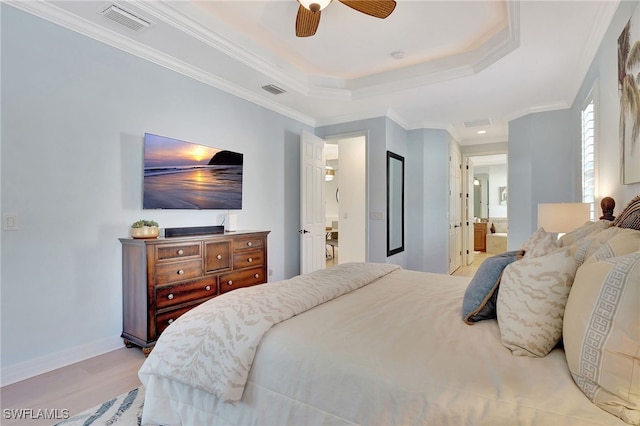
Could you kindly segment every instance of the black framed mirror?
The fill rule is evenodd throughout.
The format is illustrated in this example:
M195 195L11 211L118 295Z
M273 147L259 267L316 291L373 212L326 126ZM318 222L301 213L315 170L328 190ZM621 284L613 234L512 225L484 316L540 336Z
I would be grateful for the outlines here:
M391 256L400 252L404 251L404 157L387 150L387 256Z

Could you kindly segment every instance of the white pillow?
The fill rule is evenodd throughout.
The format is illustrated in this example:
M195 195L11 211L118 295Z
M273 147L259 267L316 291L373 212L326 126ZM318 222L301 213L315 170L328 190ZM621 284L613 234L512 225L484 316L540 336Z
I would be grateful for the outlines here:
M546 356L561 339L563 322L564 309L577 268L576 263L569 248L561 248L547 255L538 257L526 257L508 265L503 272L496 306L498 323L501 334L502 344L511 350L513 355L536 357Z
M565 352L569 368L577 385L589 399L599 407L632 424L640 425L640 251L618 257L587 262L579 268L566 307L563 327Z

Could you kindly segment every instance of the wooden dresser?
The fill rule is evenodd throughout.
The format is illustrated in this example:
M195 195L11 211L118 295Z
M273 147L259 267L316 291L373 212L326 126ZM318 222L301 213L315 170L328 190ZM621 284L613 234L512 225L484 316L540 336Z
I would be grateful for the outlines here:
M487 222L482 222L480 223L474 223L474 251L478 251L485 252L486 250L486 242L487 226Z
M147 355L163 330L182 314L211 298L231 290L267 282L267 236L270 231L240 231L221 234L149 239L121 238L123 265L123 329L122 336L127 347L140 346Z

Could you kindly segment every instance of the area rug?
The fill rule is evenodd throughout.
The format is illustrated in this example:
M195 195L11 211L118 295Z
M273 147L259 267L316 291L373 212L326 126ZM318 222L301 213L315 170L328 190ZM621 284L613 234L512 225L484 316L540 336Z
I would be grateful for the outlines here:
M55 425L58 426L133 426L141 424L142 409L144 402L144 387L139 387L90 409L83 412Z

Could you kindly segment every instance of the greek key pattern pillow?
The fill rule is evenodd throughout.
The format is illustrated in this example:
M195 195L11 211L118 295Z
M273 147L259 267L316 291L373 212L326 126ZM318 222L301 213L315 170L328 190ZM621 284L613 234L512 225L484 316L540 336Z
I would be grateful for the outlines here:
M590 400L601 408L632 424L640 424L640 376L637 372L640 365L640 311L637 304L640 299L640 252L634 252L627 255L584 264L578 271L566 308L563 327L565 351L569 368L577 385Z

